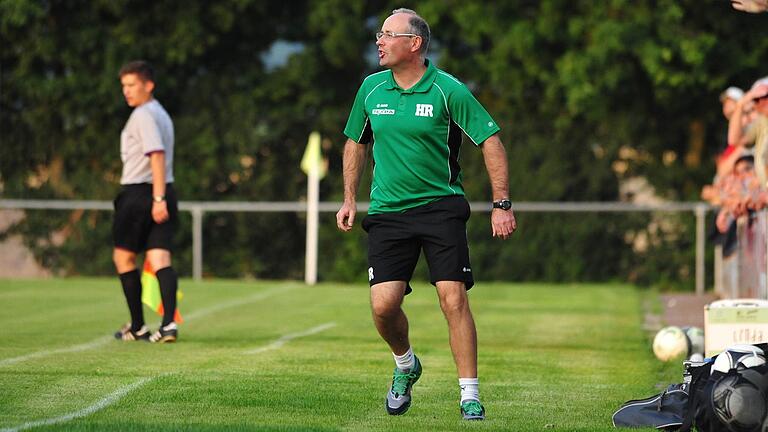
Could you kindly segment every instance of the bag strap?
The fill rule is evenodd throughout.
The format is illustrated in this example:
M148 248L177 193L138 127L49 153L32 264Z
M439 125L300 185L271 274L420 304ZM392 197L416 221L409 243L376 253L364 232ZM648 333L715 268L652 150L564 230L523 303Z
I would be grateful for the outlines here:
M680 432L689 432L691 431L695 421L696 408L703 399L703 394L706 383L709 378L711 370L712 361L704 365L689 369L691 376L691 380L688 389L689 396L686 405L684 413L683 422L678 430Z

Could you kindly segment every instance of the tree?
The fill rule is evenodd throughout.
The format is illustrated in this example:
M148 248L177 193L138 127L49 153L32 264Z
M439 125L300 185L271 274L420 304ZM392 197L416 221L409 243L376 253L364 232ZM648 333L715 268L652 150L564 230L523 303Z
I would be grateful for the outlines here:
M176 128L176 188L182 200L295 200L304 198L305 179L298 166L309 131L321 131L332 168L321 189L323 199L341 200L341 132L356 89L365 75L377 70L373 35L395 2L345 2L338 0L282 3L245 0L158 2L131 0L58 1L0 0L0 181L4 197L110 199L117 193L121 164L117 157L119 131L130 113L120 96L116 73L122 63L141 57L155 64L159 72L156 96L173 116ZM716 95L728 85L747 86L764 72L760 65L768 49L762 17L731 11L729 3L702 3L694 0L586 1L549 0L484 2L425 0L418 9L433 28L432 60L468 85L497 120L509 152L513 201L611 201L620 198L619 185L630 178L645 177L663 199L693 200L715 170L711 161L724 132ZM648 235L647 217L607 218L598 214L574 217L519 215L522 224L516 240L504 246L488 241L487 222L476 216L470 225L474 259L486 278L552 280L600 280L614 278L691 284L685 268L690 260L661 241L643 253L632 249L634 236ZM303 265L303 216L215 213L205 218L206 273L219 276L298 277ZM109 212L32 212L18 227L43 263L65 274L110 274ZM361 235L340 236L330 221L323 224L322 278L334 279L364 278L365 259ZM470 201L489 200L490 194L479 150L466 143L461 159ZM189 269L189 219L183 216L179 239L178 268ZM691 223L682 218L669 233L648 238L686 237ZM365 173L360 194L367 188L370 172Z

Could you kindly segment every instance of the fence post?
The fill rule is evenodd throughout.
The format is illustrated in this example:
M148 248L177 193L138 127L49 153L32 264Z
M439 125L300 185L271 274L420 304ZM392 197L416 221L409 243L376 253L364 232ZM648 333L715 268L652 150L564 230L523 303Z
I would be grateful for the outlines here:
M704 294L705 286L705 219L707 208L705 204L698 204L695 209L696 223L696 240L695 263L695 284L696 294L700 296Z
M203 250L202 226L203 212L202 208L199 206L194 206L191 210L193 226L192 240L193 242L193 279L198 282L202 280Z

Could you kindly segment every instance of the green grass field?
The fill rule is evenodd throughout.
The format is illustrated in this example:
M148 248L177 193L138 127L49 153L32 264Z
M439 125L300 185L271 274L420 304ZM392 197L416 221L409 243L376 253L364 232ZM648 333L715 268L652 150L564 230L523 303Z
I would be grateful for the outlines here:
M610 431L612 413L623 401L659 393L658 385L681 381L680 365L660 364L650 352L648 336L642 329L642 298L651 294L623 285L566 285L481 283L469 293L479 332L481 396L488 412L485 422L465 422L459 416L457 379L447 340L447 331L433 287L419 282L405 303L414 349L424 364L424 373L414 389L411 411L401 417L389 417L382 406L393 368L393 358L371 324L367 286L324 283L311 288L295 282L247 281L181 281L185 296L180 305L187 322L181 326L179 343L162 345L110 340L110 335L128 318L121 291L116 279L61 279L34 281L0 281L0 430L139 430L398 431L424 430ZM146 311L153 328L158 319Z

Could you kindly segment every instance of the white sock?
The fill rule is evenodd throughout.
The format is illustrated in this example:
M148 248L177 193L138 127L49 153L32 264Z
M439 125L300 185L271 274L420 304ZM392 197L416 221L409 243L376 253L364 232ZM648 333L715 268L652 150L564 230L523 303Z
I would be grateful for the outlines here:
M459 384L461 392L460 403L468 400L475 400L479 402L479 378L459 378Z
M397 368L404 371L409 370L415 366L414 354L410 346L406 353L402 355L398 355L393 353L393 355Z

